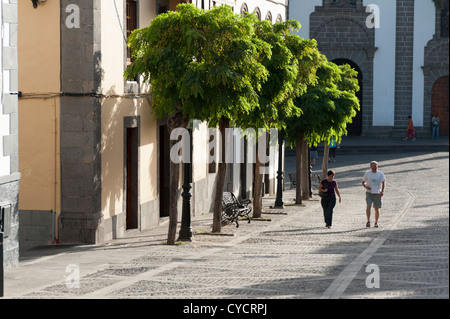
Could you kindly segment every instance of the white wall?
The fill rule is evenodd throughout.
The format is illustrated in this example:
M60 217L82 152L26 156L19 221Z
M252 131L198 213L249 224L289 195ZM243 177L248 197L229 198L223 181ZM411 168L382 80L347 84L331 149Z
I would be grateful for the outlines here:
M246 0L237 1L233 11L236 13L240 13L240 10L243 3L247 4L249 12L253 13L257 6L261 12L261 20L265 20L268 11L270 11L272 15L272 21L274 24L279 13L282 16L283 20L286 20L286 7L284 6L285 2L283 1L276 1Z
M10 173L10 156L3 156L3 138L5 135L9 135L10 128L9 124L10 118L9 114L3 114L3 92L9 92L10 87L9 82L10 84L10 71L3 71L3 46L9 46L9 40L7 36L9 33L9 24L4 24L2 19L3 15L2 6L2 2L0 2L0 25L2 29L1 35L2 39L0 42L0 87L1 91L0 100L1 101L0 106L0 176L9 175Z
M305 39L310 38L310 31L309 27L310 23L310 14L315 11L315 6L322 6L322 0L309 0L311 1L290 0L289 5L290 6L289 11L289 19L297 20L301 24L301 28L297 34L301 37Z
M375 4L379 7L380 15L380 27L375 29L375 45L378 49L375 54L374 59L373 78L373 126L394 126L395 94L395 73L396 25L396 2L391 0L364 0L363 5Z
M414 48L413 71L413 91L412 112L412 116L415 126L423 126L424 122L423 114L424 108L424 74L421 67L424 65L424 48L429 40L431 40L435 32L435 4L431 1L415 1L414 32Z

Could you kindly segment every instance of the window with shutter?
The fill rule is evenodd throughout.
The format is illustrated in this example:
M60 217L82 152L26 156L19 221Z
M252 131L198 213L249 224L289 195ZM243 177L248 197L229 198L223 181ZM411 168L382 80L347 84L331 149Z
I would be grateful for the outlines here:
M129 36L130 36L131 32L137 28L137 0L127 0L126 3L126 32L127 40ZM127 65L129 65L132 61L130 49L128 47L127 49Z

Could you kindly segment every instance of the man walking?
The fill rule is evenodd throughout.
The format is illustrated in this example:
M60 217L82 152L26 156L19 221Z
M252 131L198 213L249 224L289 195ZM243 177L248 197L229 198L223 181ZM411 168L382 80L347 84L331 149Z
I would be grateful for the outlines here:
M378 163L375 161L371 161L370 166L371 170L367 171L363 176L362 185L366 190L366 201L367 205L366 210L367 222L366 227L370 227L370 223L371 207L373 205L375 212L375 222L374 227L378 227L379 211L382 205L381 198L383 196L386 184L386 179L384 173L378 170Z

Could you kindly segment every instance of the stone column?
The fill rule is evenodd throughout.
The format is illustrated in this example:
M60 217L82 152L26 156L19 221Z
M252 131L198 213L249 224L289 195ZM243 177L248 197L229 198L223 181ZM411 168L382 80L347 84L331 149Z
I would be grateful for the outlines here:
M101 222L102 218L101 209L101 98L98 94L101 86L101 16L100 12L101 0L77 1L80 17L79 27L66 23L66 19L69 14L66 9L73 1L61 0L61 149L61 214L59 220L59 240L63 243L73 243L94 244L102 241Z
M413 77L414 21L414 0L397 0L396 21L396 68L395 72L396 76L395 85L395 104L394 127L400 129L407 126L407 117L412 113L412 97ZM406 129L404 132L406 136Z

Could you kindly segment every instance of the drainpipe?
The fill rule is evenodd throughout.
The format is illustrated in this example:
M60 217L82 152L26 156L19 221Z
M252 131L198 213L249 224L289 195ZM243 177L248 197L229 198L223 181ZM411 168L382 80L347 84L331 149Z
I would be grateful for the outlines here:
M286 0L286 15L285 13L286 17L286 21L289 20L289 0Z
M53 236L55 244L59 244L59 234L58 230L59 220L60 215L59 214L57 218L57 213L53 211L51 212L54 214L53 219Z

